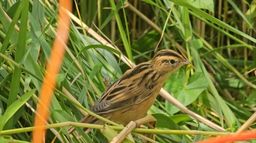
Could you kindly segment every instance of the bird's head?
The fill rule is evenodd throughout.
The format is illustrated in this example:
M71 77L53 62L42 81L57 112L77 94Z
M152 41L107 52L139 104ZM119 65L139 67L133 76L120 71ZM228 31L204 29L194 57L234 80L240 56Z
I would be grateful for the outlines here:
M170 73L174 72L178 69L184 65L190 64L189 63L189 61L181 55L178 53L174 51L169 49L164 49L166 50L160 50L160 51L156 53L151 62L153 68L158 71L161 72L166 73Z

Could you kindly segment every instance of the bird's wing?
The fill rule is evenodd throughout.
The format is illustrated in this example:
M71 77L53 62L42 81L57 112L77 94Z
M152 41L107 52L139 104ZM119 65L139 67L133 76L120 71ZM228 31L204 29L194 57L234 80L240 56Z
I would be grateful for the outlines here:
M92 110L98 114L111 112L114 111L124 108L126 108L134 104L140 102L137 100L141 100L141 97L145 95L146 98L148 93L148 92L139 88L135 88L133 87L137 85L132 85L128 87L127 86L118 84L118 83L119 82L115 83L110 87L110 89L102 96L106 98L103 98L92 107Z
M137 104L144 100L144 96L146 98L151 94L151 90L142 88L137 86L143 86L138 84L139 81L140 83L143 79L139 76L137 74L141 72L145 72L145 65L140 65L142 66L139 66L134 69L127 71L122 78L111 85L106 91L103 95L102 97L92 108L93 111L99 114L112 112L120 109L127 108L134 104Z

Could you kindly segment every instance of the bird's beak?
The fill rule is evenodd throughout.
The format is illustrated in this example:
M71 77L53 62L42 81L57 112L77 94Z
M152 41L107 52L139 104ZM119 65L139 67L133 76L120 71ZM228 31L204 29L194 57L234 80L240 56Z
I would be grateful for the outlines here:
M188 59L185 59L182 63L184 64L182 65L187 65L191 64Z

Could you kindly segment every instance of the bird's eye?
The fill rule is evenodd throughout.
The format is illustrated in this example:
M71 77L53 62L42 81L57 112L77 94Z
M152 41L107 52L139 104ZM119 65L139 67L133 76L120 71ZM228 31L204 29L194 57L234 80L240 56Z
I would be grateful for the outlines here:
M173 59L172 59L170 60L169 61L170 64L175 64L177 61Z

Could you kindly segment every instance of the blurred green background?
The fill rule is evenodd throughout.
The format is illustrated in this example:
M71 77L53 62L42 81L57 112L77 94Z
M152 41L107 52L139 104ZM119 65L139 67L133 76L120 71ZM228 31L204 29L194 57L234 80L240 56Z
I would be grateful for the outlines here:
M203 0L131 0L127 1L121 0L73 0L73 14L88 26L111 43L119 48L122 53L135 63L140 63L151 59L155 51L162 49L173 49L187 56L194 66L187 68L183 68L169 78L164 88L190 109L224 128L228 131L236 131L255 112L256 102L256 38L255 24L256 8L256 0ZM25 127L32 127L39 93L47 61L55 35L58 10L58 0L2 0L0 4L0 142L31 142L31 130ZM101 95L107 87L121 76L129 67L117 56L118 52L108 47L104 46L83 28L80 23L72 20L69 40L67 45L68 49L63 60L62 69L58 76L55 94L52 103L49 124L59 123L69 121L78 121L84 116L83 112L88 111L80 106L88 109ZM149 112L157 118L156 128L162 129L191 130L205 131L206 135L171 134L159 134L155 137L157 142L182 142L186 143L193 142L209 137L206 132L213 130L180 111L180 110L159 97ZM61 126L48 130L46 142L106 142L111 137L115 136L118 132L107 126L102 131L96 130L86 133L78 129L79 136L74 136L68 133L69 124ZM133 138L125 142L143 142L139 134L133 134ZM254 123L250 128L256 128ZM78 103L72 100L73 96ZM8 134L3 130L9 130Z

